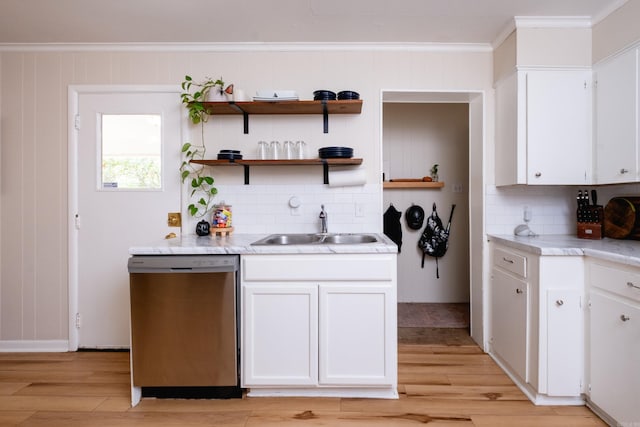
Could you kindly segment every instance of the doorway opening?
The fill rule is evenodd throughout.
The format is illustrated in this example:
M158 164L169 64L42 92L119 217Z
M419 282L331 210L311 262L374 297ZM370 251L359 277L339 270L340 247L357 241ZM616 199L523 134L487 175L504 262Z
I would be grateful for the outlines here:
M438 339L453 343L470 340L471 335L477 343L482 343L482 277L473 277L473 234L481 235L482 228L471 222L473 206L483 199L483 191L476 192L473 200L471 196L472 187L483 188L482 183L473 182L470 178L475 170L482 170L483 154L482 116L481 94L466 92L382 91L382 160L384 181L394 183L383 187L383 212L391 207L401 212L402 242L398 256L398 313L399 339L403 342L432 342ZM422 267L422 253L417 244L426 224L426 217L431 215L434 203L441 221L446 226L452 206L456 206L452 220L447 253L437 261L427 255ZM404 214L411 205L420 205L425 211L425 222L418 228L409 226ZM405 180L428 180L437 164L439 185L402 185Z

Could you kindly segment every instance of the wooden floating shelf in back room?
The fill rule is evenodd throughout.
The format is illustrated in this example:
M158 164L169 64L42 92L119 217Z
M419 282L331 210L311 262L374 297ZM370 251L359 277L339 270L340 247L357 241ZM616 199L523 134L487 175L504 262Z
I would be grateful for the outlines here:
M362 100L324 100L320 101L257 101L237 102L233 101L223 102L204 102L203 105L207 114L212 115L243 115L244 133L248 135L248 118L250 114L265 115L297 115L314 114L323 116L323 127L324 133L328 133L328 118L329 114L360 114L362 107Z
M386 182L383 182L383 189L413 189L411 188L419 189L417 188L426 189L431 189L440 188L444 187L444 182L395 182L390 181Z

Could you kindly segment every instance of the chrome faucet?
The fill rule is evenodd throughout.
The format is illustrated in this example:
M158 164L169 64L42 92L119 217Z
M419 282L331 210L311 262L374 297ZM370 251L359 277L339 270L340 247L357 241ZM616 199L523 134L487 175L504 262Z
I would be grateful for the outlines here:
M328 216L324 208L324 205L321 205L321 211L319 215L319 217L321 221L321 232L322 234L326 234L328 233L327 220L327 216Z

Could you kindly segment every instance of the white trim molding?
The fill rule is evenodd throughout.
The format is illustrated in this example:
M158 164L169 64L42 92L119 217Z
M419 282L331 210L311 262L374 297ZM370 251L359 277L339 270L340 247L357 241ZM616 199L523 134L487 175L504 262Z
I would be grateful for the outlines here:
M66 352L70 351L69 346L69 340L0 340L0 353L5 352Z

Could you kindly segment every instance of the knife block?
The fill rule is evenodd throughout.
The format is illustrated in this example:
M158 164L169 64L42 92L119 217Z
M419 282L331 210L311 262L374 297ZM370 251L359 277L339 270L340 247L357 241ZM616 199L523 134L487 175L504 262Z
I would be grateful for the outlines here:
M598 240L604 238L604 211L602 205L592 205L590 206L584 206L579 208L577 216L578 217L577 226L577 238Z

